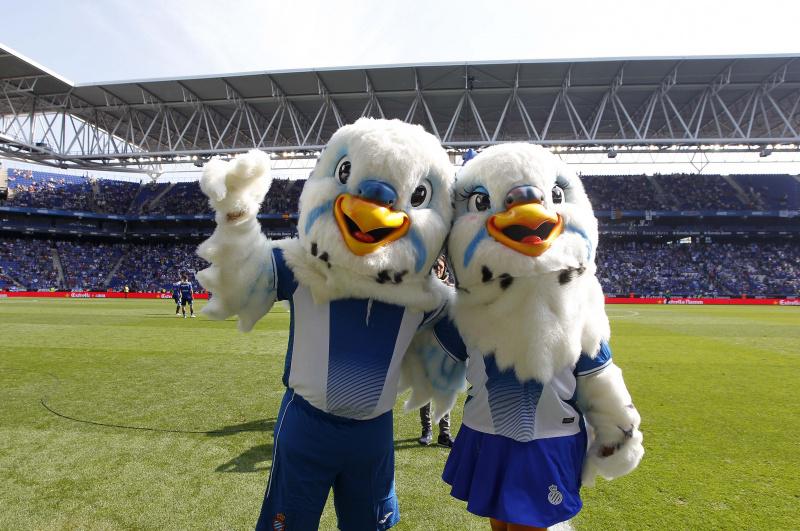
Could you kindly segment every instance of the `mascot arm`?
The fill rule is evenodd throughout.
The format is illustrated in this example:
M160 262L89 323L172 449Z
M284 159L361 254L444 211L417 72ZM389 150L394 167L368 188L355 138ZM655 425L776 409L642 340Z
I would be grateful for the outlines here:
M276 299L276 272L272 257L272 244L262 232L257 217L262 202L271 184L269 156L260 151L254 150L238 156L229 162L214 158L206 164L199 184L215 212L216 228L211 237L198 247L198 255L212 264L197 274L197 279L213 296L202 312L211 318L220 320L238 314L240 331L249 331L259 319L267 313Z
M452 322L448 318L443 318L434 326L429 325L419 329L412 341L402 361L399 387L401 392L410 388L411 395L404 405L406 411L417 409L431 402L433 421L437 422L453 408L459 393L466 389L466 350Z
M643 457L642 434L639 430L640 416L635 408L622 376L622 372L612 361L604 369L586 376L579 376L577 383L577 400L593 433L593 439L589 447L583 469L583 485L593 487L596 475L600 475L609 480L628 474L636 468Z

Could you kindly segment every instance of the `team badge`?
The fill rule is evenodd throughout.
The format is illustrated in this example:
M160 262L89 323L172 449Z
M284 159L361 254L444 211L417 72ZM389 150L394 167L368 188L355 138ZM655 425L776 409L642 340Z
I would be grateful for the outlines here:
M286 518L284 513L278 513L273 520L272 527L274 531L286 531Z
M547 498L549 502L553 505L559 505L563 500L563 494L559 492L556 485L549 485L549 493Z

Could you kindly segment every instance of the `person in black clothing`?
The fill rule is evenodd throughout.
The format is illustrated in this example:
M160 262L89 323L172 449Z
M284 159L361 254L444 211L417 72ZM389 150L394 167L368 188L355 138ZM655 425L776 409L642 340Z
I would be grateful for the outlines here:
M427 404L419 410L422 430L421 436L418 440L419 444L425 446L432 444L433 438L431 412L431 404ZM439 434L437 443L448 448L452 448L453 442L450 431L450 416L448 412L439 422ZM433 267L434 271L438 278L447 284L452 284L444 256L442 254L435 263Z

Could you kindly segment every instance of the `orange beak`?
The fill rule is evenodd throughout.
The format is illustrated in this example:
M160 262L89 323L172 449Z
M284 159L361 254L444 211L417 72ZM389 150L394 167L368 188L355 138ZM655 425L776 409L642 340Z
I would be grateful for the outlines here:
M563 231L563 221L559 215L549 211L540 204L535 202L516 205L501 213L491 216L487 222L487 231L495 240L512 249L528 256L538 257L548 250L552 243Z
M333 210L337 224L348 248L356 255L361 256L371 253L383 246L402 237L407 233L410 226L410 220L404 212L393 210L383 205L348 194L341 194L336 199Z

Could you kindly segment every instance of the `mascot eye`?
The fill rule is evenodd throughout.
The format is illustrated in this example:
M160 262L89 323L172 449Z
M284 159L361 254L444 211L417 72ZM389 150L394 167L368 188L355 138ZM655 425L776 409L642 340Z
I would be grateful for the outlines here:
M468 211L484 211L489 209L491 205L489 196L487 193L479 192L474 192L469 196L468 203Z
M343 157L337 164L335 174L337 178L342 184L346 184L350 176L351 170L351 162L347 157Z
M431 195L431 184L428 180L424 180L420 185L416 187L412 193L410 200L411 207L425 207L429 202Z
M560 204L564 202L564 193L561 187L557 185L552 188L552 199L554 204Z

